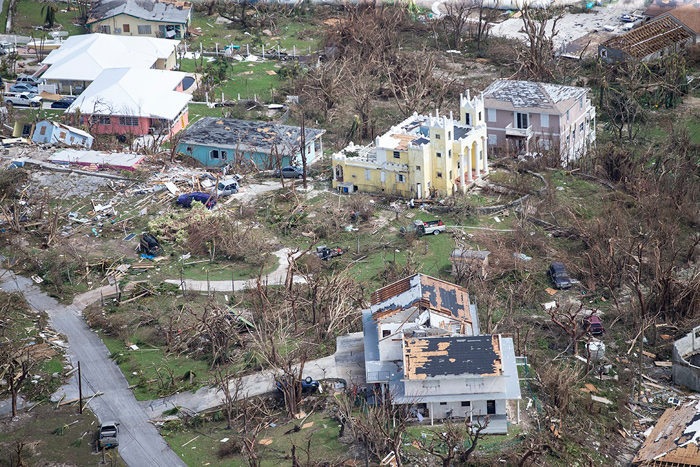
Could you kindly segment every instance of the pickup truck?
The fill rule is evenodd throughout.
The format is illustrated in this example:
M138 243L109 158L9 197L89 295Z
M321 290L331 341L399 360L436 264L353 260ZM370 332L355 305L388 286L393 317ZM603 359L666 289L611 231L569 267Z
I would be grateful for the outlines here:
M16 106L22 106L37 107L41 105L41 97L31 93L26 92L18 93L7 92L4 96L4 100L5 104Z
M417 236L433 234L433 235L437 235L442 232L446 232L446 227L444 223L440 220L430 221L426 222L419 220L414 220L413 224L415 228Z
M118 436L119 428L119 423L111 421L112 422L106 422L101 425L99 431L99 448L104 448L115 447L119 445Z

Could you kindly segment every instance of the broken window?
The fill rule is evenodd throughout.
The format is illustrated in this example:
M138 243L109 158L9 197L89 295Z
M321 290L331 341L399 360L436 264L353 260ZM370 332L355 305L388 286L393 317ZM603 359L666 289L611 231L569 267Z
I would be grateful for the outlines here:
M61 139L65 139L67 135L65 131L61 131L59 134L59 138Z
M210 158L213 159L219 159L219 151L217 150L211 150L210 153Z
M415 168L416 171L420 171L421 170L421 166L417 165Z
M404 183L405 181L405 176L402 174L396 174L396 182L400 183Z
M390 336L391 335L391 331L389 330L382 330L382 337L385 338Z
M98 32L104 34L110 34L110 26L108 25L100 25L99 28Z

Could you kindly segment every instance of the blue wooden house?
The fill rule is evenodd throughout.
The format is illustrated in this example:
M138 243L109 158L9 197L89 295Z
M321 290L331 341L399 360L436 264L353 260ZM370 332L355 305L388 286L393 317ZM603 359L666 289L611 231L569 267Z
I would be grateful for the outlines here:
M31 140L36 143L47 144L64 144L68 146L80 146L90 149L93 142L93 137L85 131L66 125L57 122L53 122L48 120L44 120L36 124L32 135Z
M193 157L207 167L220 167L230 164L251 163L262 169L278 169L278 158L280 167L291 165L301 165L301 156L302 136L300 127L275 124L265 122L209 117L204 117L185 130L177 148L179 153ZM322 144L321 137L326 130L305 128L306 162L311 163L318 155L322 154Z

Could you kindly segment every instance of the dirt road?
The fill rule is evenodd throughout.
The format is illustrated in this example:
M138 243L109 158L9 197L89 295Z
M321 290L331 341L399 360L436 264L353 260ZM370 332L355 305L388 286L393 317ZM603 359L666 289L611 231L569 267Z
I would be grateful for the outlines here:
M149 417L128 388L128 383L119 368L109 357L109 352L97 335L91 331L81 316L82 310L89 304L99 299L100 289L93 290L76 298L72 305L64 306L44 293L29 279L15 275L8 271L0 270L0 274L4 274L0 282L0 289L10 292L18 291L24 294L25 298L34 309L48 312L52 328L68 337L69 342L68 359L77 367L77 361L81 363L83 390L83 395L90 395L99 391L105 394L92 400L89 405L100 421L115 420L120 423L120 439L119 454L130 467L173 466L186 466L174 453L149 421ZM77 373L75 373L68 386L63 388L67 397L77 397Z

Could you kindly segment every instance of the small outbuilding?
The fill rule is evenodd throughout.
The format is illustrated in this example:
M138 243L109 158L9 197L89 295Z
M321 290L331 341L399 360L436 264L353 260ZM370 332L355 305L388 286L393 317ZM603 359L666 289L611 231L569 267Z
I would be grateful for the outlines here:
M43 144L64 144L70 146L80 146L90 149L93 142L93 137L88 133L77 128L48 120L44 120L36 124L31 139L33 142Z
M488 264L489 251L481 250L476 250L454 249L450 255L450 262L452 263L451 276L458 276L472 273L476 273L480 275L480 277L485 277Z

